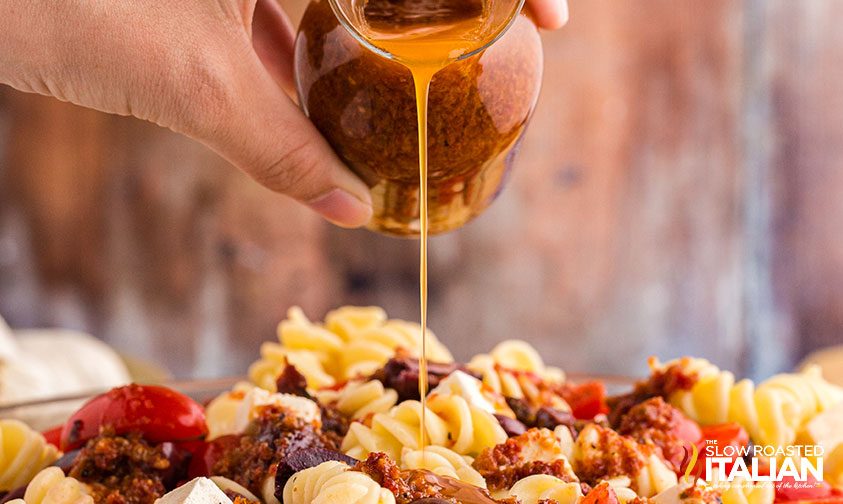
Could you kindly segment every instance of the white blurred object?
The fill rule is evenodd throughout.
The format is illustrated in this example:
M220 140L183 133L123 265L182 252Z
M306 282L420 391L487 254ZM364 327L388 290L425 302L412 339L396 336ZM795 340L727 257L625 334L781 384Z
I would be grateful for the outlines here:
M3 318L0 316L0 361L4 362L13 359L17 353L17 346L12 331Z
M122 360L108 345L87 334L69 330L29 330L11 331L0 317L0 407L24 402L96 391L125 384L131 381L129 372ZM40 428L53 414L44 409L42 418L21 418L35 428Z

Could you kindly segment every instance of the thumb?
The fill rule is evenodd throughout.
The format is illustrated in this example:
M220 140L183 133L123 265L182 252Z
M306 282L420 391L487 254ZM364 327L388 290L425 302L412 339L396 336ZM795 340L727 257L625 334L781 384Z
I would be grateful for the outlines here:
M198 132L189 132L263 185L272 190L289 196L305 204L331 222L343 227L359 227L365 225L372 216L371 198L368 187L344 165L315 127L281 89L252 50L246 56L240 55L230 67L227 105L220 111L200 111L199 114L213 114L213 118L193 122L203 124Z

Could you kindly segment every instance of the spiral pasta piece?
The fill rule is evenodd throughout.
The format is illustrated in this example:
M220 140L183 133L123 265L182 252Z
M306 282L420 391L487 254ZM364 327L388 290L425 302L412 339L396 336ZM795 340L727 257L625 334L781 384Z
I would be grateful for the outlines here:
M395 496L364 473L352 470L344 463L333 461L328 461L317 466L298 472L291 477L286 484L283 491L283 504L395 504Z
M518 340L508 340L499 344L488 354L475 355L468 364L468 368L481 376L484 384L493 391L506 397L527 400L532 403L564 410L571 409L559 395L547 393L547 384L556 384L564 382L565 374L560 369L546 366L537 351L526 342Z
M9 491L27 484L39 471L53 462L58 458L58 450L52 445L48 443L42 435L20 421L7 419L0 421L0 472L0 491Z
M611 430L594 424L589 424L580 433L575 442L573 458L574 469L577 474L590 473L596 467L601 468L602 474L591 474L592 477L609 480L625 476L630 482L630 488L642 497L651 497L677 484L678 478L656 454L629 438L622 436ZM631 473L630 468L637 468Z
M401 320L388 320L381 325L360 330L353 334L341 350L339 357L339 375L344 379L349 379L358 376L367 376L376 371L395 355L397 349L402 348L406 350L411 357L419 357L421 345L421 331L419 325ZM431 331L427 331L428 338L427 345L427 359L436 362L452 362L453 358L450 353L436 338Z
M825 480L837 487L843 487L843 442L841 442L828 451L826 456L824 458L824 472Z
M238 382L230 391L224 392L212 400L205 409L206 424L208 427L208 434L207 439L212 440L222 436L237 433L237 427L238 420L237 416L239 408L246 396L255 386L249 383L243 382Z
M473 357L469 364L470 368L475 365L482 369L487 367L491 363L507 369L534 373L545 379L557 382L565 381L565 373L559 368L546 366L538 351L527 342L520 340L506 340L496 345L488 354L479 354Z
M356 307L346 306L330 312L326 315L324 324L317 324L310 321L298 306L289 309L287 319L280 323L278 329L279 343L265 343L261 349L261 358L250 367L249 376L254 384L271 391L275 391L275 381L287 364L294 365L306 378L309 387L314 390L332 386L338 382L369 375L381 367L402 347L412 357L418 356L421 345L421 331L419 325L401 320L389 320L383 310L377 307ZM453 358L447 348L438 341L433 333L428 331L427 357L434 362L452 362Z
M39 472L28 485L23 498L10 501L10 504L94 504L94 500L89 493L87 485L71 477L66 477L63 471L57 467L49 467Z
M542 474L528 476L516 482L505 496L517 498L520 504L538 504L543 501L552 500L559 504L576 504L583 495L580 484L575 482L566 482L554 476Z
M422 428L424 428L429 445L446 447L461 455L475 455L484 449L505 441L507 436L495 417L490 413L468 403L464 398L453 395L437 394L429 398L422 427L422 404L418 401L405 401L392 408L388 413L377 414L372 417L370 426L359 423L352 423L342 445L342 450L352 457L363 460L372 452L383 452L395 460L398 460L404 448L419 449L419 440Z
M277 390L276 381L287 365L292 365L306 378L308 387L315 389L332 386L336 383L335 378L326 372L322 363L330 358L321 352L313 352L305 350L292 350L277 343L267 342L262 344L260 350L261 358L249 367L248 374L251 382L262 388L273 392Z
M684 358L663 364L653 363L653 369L662 371L673 366L678 367L684 374L697 378L691 389L675 391L668 398L671 403L693 419L704 425L710 425L733 421L743 425L755 443L773 446L787 446L793 444L800 429L815 416L843 402L843 389L827 382L822 378L819 368L813 367L799 373L777 375L755 386L752 381L744 379L736 382L733 373L723 371L704 359Z
M430 446L422 450L404 449L401 456L401 469L425 469L442 476L447 476L481 488L486 488L485 479L472 466L473 458L461 455L447 448L439 446Z
M316 399L322 404L334 406L340 413L352 419L357 420L376 413L385 413L395 406L398 400L398 395L396 391L384 387L382 383L376 380L365 381L356 380L347 382L340 390L324 389L315 392Z

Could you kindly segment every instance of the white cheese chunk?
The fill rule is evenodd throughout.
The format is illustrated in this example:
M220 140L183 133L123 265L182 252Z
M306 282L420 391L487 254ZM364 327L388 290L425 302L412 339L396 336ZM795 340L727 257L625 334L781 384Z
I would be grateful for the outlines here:
M430 394L452 395L456 395L461 397L466 400L469 404L492 414L496 412L493 404L482 394L482 382L476 378L462 371L457 370L453 372L445 378L441 380L437 387L432 390Z
M271 393L263 389L255 388L248 392L239 406L233 426L235 432L241 433L245 431L250 422L257 418L264 407L271 406L278 406L297 418L321 427L321 412L318 405L312 400L302 397L289 394Z
M232 500L210 479L203 477L199 477L173 490L155 501L155 504L232 504Z

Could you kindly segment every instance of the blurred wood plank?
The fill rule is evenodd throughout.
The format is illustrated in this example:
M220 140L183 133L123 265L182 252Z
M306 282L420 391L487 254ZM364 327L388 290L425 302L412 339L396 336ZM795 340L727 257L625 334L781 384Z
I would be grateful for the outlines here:
M89 330L135 356L161 359L179 375L242 373L261 342L275 337L275 327L289 305L300 304L314 312L323 312L333 304L327 294L337 281L323 248L325 228L310 212L261 188L198 144L140 121L108 116L42 97L4 91L8 100L9 142L1 171L0 241L13 251L0 265L0 308L13 324L27 326L59 325Z
M834 344L843 344L843 192L843 67L843 35L838 25L843 16L843 2L812 0L796 3L780 0L758 3L763 6L765 38L757 57L768 64L765 79L769 101L770 145L770 172L773 206L771 231L774 240L772 260L774 295L784 316L778 323L791 332L794 349L800 357L817 348ZM758 344L769 344L770 339L762 336Z

